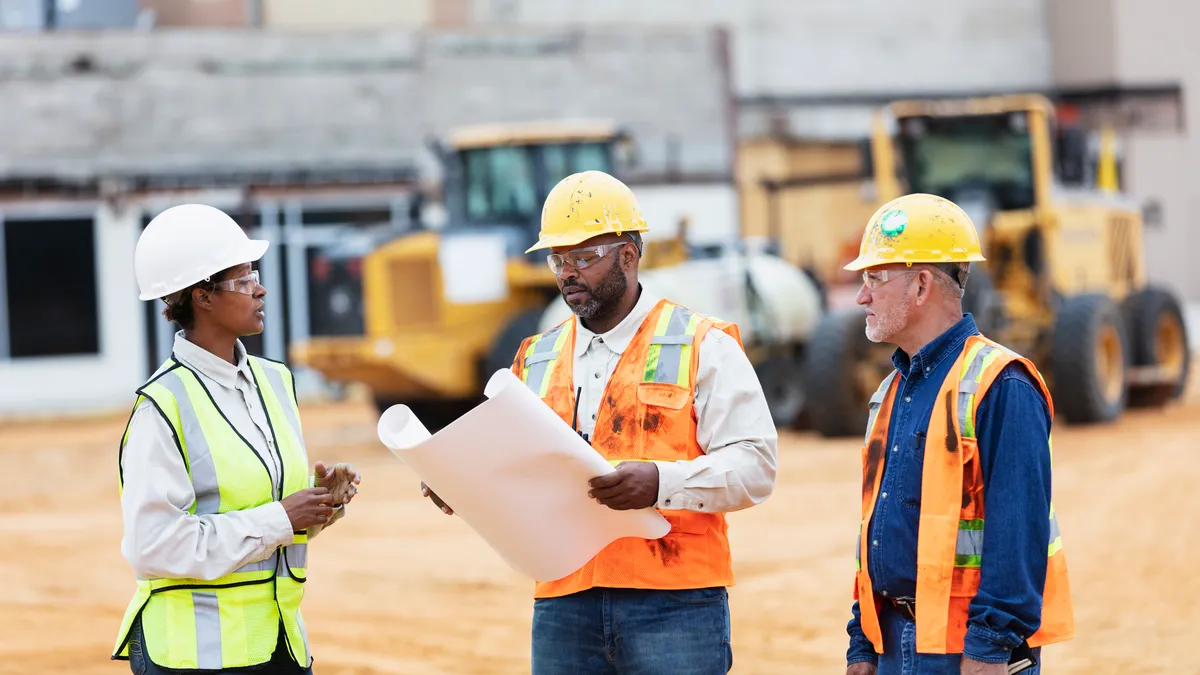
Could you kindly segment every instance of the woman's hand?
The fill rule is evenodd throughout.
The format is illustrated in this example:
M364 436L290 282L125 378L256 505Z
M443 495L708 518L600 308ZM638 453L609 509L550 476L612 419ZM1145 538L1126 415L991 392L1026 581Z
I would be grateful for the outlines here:
M318 461L315 465L314 474L315 479L314 483L315 487L323 487L328 489L335 505L347 505L357 493L357 486L362 478L350 463L338 463L327 469L323 462Z

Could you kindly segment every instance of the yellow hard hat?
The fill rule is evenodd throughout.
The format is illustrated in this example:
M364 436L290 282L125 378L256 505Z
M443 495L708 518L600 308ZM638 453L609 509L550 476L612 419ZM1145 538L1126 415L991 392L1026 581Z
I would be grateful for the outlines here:
M650 231L633 192L623 182L602 171L590 170L570 175L563 179L551 190L543 206L539 239L526 253L539 249L575 245L604 233L643 232Z
M869 267L891 263L935 263L984 261L978 232L969 217L958 205L947 199L931 194L915 193L899 197L880 207L870 219L861 240L859 256L843 269L855 271Z

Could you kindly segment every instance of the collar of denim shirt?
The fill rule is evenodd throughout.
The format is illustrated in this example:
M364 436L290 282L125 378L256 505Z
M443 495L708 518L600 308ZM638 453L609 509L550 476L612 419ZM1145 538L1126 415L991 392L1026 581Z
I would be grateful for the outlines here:
M971 336L980 333L972 315L968 313L949 329L919 350L916 355L911 357L898 347L892 355L893 364L902 374L917 373L929 373L938 367L944 359L952 356L956 357L967 339Z

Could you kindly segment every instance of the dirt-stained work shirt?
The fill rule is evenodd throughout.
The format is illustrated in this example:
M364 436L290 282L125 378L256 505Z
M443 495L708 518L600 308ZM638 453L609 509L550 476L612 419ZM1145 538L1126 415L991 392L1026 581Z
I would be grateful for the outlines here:
M281 502L273 501L251 509L220 514L197 516L186 511L196 498L184 461L173 440L170 427L150 402L142 401L132 415L128 440L120 459L125 484L121 500L124 528L121 552L140 577L216 579L244 565L269 558L279 546L292 544L293 530ZM278 487L280 479L279 459L269 446L270 429L241 341L235 347L236 366L185 339L180 331L175 337L173 352L175 358L198 374L222 412L265 462L273 483ZM330 524L343 516L344 509L336 509ZM315 537L323 526L309 528L309 537Z
M731 512L761 503L772 493L776 479L778 434L758 378L748 358L733 337L715 328L708 331L700 346L695 401L698 422L697 441L706 454L691 461L657 462L660 480L657 507L663 509L686 509L709 512ZM591 332L575 316L574 387L580 390L577 427L591 439L605 388L619 360L639 328L660 299L643 290L633 310L623 321L602 336Z

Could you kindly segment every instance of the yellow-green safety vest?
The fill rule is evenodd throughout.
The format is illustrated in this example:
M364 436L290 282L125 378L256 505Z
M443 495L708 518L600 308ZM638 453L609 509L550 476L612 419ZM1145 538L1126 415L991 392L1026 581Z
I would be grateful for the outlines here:
M269 559L247 565L214 580L179 578L137 578L137 589L124 615L112 659L128 660L131 626L140 614L148 658L159 667L187 670L249 667L269 661L276 647L281 620L291 656L306 668L311 665L307 635L300 609L307 573L307 532L295 532L292 544L278 549ZM309 487L308 466L292 374L284 364L247 355L271 431L270 445L282 462L282 490L272 482L265 462L219 409L198 374L171 356L151 380L137 390L136 406L148 399L169 425L189 473L196 497L187 513L198 516L220 514L256 507ZM127 425L121 444L122 451L130 433Z

